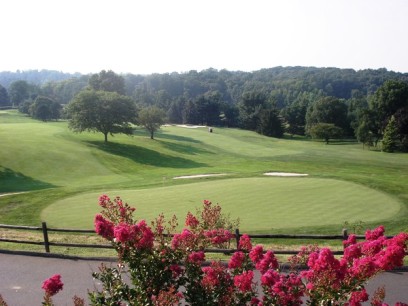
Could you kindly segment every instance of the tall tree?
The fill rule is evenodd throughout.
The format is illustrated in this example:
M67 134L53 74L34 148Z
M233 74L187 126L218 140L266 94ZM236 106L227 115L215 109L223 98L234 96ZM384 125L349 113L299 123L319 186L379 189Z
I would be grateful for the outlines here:
M150 134L150 138L154 140L154 134L165 122L166 113L161 109L155 106L151 106L143 108L139 111L138 118L138 124L144 127Z
M68 112L71 118L69 126L72 130L76 132L91 131L104 133L105 144L108 140L108 134L112 135L116 133L132 134L132 130L131 123L136 123L136 107L134 102L128 97L119 94L115 92L84 90L79 93L68 106Z
M306 116L306 130L310 135L310 131L313 126L319 123L329 123L334 125L346 131L350 128L347 115L348 111L347 105L342 101L334 97L323 97L318 100L314 103L310 105L307 111Z
M376 92L374 97L371 101L371 109L377 110L380 116L384 122L388 122L391 116L393 115L400 109L408 106L408 83L403 81L393 80L387 80Z
M382 142L382 151L387 152L391 153L397 150L399 142L399 137L397 124L394 116L391 116L390 120L386 126L384 133L384 136Z
M98 74L93 74L89 79L89 85L91 89L98 91L102 91L115 92L122 95L125 95L125 81L123 77L117 74L110 70L108 71L103 70Z
M256 130L259 123L259 116L260 112L267 103L267 99L265 93L258 91L248 91L243 94L241 100L238 105L241 124L243 128L251 130Z
M260 134L265 135L271 137L281 138L283 136L284 132L283 121L278 112L276 109L263 109L265 110L261 110L259 118L259 124L257 128L257 132Z
M3 87L0 83L0 107L3 106L8 106L10 105L10 101L8 93L5 87Z
M17 107L27 99L31 96L30 95L29 85L26 81L20 80L19 80L10 84L9 90L9 94L11 102L14 107Z
M211 126L220 124L220 107L221 103L220 101L221 97L219 92L207 92L206 94L198 96L198 97L195 101L197 111L200 122L198 122L202 125L209 125Z

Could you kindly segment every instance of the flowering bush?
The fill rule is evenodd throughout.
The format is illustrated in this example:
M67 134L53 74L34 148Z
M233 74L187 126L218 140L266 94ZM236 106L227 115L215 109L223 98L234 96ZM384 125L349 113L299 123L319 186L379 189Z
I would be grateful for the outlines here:
M134 209L117 197L112 200L104 194L99 200L99 205L104 209L95 218L95 231L113 244L118 254L119 264L115 267L100 266L100 271L92 275L101 282L103 289L88 293L92 305L154 305L158 306L183 305L250 305L255 306L278 305L301 305L304 301L309 305L333 305L356 306L368 301L369 297L364 287L368 279L383 271L402 266L408 239L408 233L401 233L388 240L384 235L384 226L366 232L365 241L357 242L356 235L351 235L344 242L344 257L336 258L330 249L313 246L303 247L299 253L289 259L292 268L287 274L279 270L279 263L272 250L265 250L261 245L253 245L249 236L245 234L240 237L237 250L233 253L227 263L220 261L206 262L205 248L213 247L226 248L235 237L231 232L233 224L221 211L221 207L205 200L203 206L196 214L188 213L185 222L185 226L181 232L176 234L177 220L174 216L168 223L161 214L148 226L144 220L135 220L133 216ZM43 305L52 305L51 297L63 288L59 275L55 275L43 283L45 293ZM379 288L374 294L370 305L387 306L383 302L385 293L384 288ZM82 299L74 297L74 305L85 305ZM307 270L300 271L295 268L305 265ZM408 305L403 303L397 303L398 306Z
M302 305L302 298L310 305L359 305L368 300L368 295L364 288L366 281L378 273L402 265L408 238L408 233L402 233L391 239L386 239L382 225L374 230L366 232L366 241L357 242L355 235L351 235L344 243L344 256L338 260L329 248L320 249L316 246L303 247L299 254L290 259L293 267L303 264L309 268L300 272L294 269L287 273L280 272L278 262L272 250L264 250L261 245L253 246L248 235L244 234L240 238L238 248L232 255L227 264L217 260L206 264L204 249L211 247L227 247L234 236L230 230L228 220L221 212L221 207L205 200L202 209L195 215L190 212L186 215L185 228L179 233L175 233L176 223L174 218L166 225L161 214L149 228L144 221L135 222L132 215L135 210L117 198L112 201L106 196L101 196L100 205L104 210L95 219L95 231L113 243L118 252L122 265L117 269L103 267L101 272L94 275L104 284L104 290L91 294L93 305L100 305L125 303L129 305L178 305L183 303L190 305ZM372 305L381 305L384 296L377 293ZM128 285L121 276L125 273L129 273L132 285ZM255 282L255 269L261 274L259 284ZM261 295L257 290L257 286L262 288Z

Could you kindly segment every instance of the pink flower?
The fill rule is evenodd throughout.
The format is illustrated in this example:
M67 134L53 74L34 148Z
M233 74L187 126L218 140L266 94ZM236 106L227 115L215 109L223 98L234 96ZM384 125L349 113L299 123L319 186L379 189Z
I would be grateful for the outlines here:
M279 273L274 270L267 270L261 277L261 282L263 286L272 287L280 278Z
M239 250L232 255L228 264L228 267L231 269L241 268L245 260L245 254Z
M363 305L360 303L367 301L368 301L368 295L365 289L364 289L360 291L356 291L352 292L351 297L349 301L349 305L352 306L359 306Z
M43 282L42 289L44 289L46 293L48 296L52 296L59 292L59 291L63 289L63 284L61 281L61 275L57 274L56 274L51 277Z
M154 234L150 227L146 224L145 220L141 220L136 226L137 229L138 239L135 244L136 247L140 249L149 249L153 248L154 242Z
M111 201L110 199L107 195L103 194L105 195L101 195L99 198L99 205L104 208L108 207L107 206L107 203L108 205Z
M218 286L222 283L225 283L231 280L230 279L229 275L226 273L225 269L220 262L212 262L210 267L203 267L202 270L204 274L201 282L203 287L210 291L214 288Z
M193 252L190 254L189 255L187 261L194 264L200 265L204 262L205 258L205 253L203 251L199 251L197 252Z
M358 258L363 255L362 254L361 248L361 244L351 244L344 249L344 254L343 258L347 261L352 262L354 258L355 259Z
M241 249L249 252L252 248L251 240L250 239L249 235L245 234L244 234L240 237L238 249Z
M257 245L250 251L249 256L253 263L258 263L263 257L263 249L262 245Z
M371 231L372 230L367 230L365 234L366 241L367 240L375 240L382 236L383 236L385 231L384 226L383 227L382 225L377 228Z
M345 247L356 244L356 235L352 234L348 236L348 239L343 241L343 243L344 247Z
M196 235L189 230L184 228L181 234L176 234L173 236L172 243L172 248L175 249L181 249L185 250L188 248L194 248L197 241L197 235Z
M183 270L182 269L179 265L175 264L174 264L170 266L170 271L171 269L173 278L175 278L179 277L182 273Z
M252 290L252 282L254 274L252 270L248 270L250 271L245 271L241 274L234 276L234 285L242 292L248 292Z
M132 226L126 223L121 223L114 227L114 236L117 242L119 242L124 243L129 242L135 238L135 235L136 229Z
M225 229L216 229L212 230L208 230L204 232L204 236L209 239L212 244L217 245L227 242L233 238L234 236L231 232Z
M98 214L95 217L94 223L95 227L95 232L99 235L106 239L111 240L113 239L114 235L114 224L111 222L105 219L102 215Z
M262 259L257 263L256 264L256 269L260 270L260 271L263 275L267 270L272 269L277 269L279 265L278 266L278 262L273 252L274 251L268 250L264 255Z
M198 220L194 215L189 212L188 213L186 217L185 225L188 226L193 229L197 228L198 224L199 226L199 222Z

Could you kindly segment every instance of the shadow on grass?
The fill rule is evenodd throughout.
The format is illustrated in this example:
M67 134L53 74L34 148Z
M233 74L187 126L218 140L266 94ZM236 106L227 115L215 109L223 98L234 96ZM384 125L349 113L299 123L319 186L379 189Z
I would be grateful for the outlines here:
M194 143L202 143L202 142L196 139L189 137L181 136L167 133L163 130L159 130L154 133L154 138L157 139L165 139ZM150 135L147 131L138 129L134 130L133 134L135 135L142 136L150 137Z
M110 142L106 143L98 141L88 141L87 144L105 152L126 158L131 160L137 163L160 167L181 168L187 168L206 167L207 165L203 163L199 163L191 160L179 157L163 154L159 152L142 147L134 145L115 143Z
M16 172L8 168L0 167L0 192L3 193L13 192L28 191L45 189L50 188L57 187L57 186L38 180L34 179L23 174L19 172Z

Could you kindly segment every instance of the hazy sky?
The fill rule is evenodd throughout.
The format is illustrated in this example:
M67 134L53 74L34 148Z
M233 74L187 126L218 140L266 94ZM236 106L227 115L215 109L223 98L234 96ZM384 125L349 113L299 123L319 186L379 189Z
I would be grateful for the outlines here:
M144 74L201 70L209 68L250 71L278 66L305 66L351 68L358 70L368 68L384 68L400 72L408 72L408 0L400 0L201 0L3 0L1 4L0 34L0 71L9 71L35 69L49 69L67 72L96 73L103 69L123 73L127 72Z

